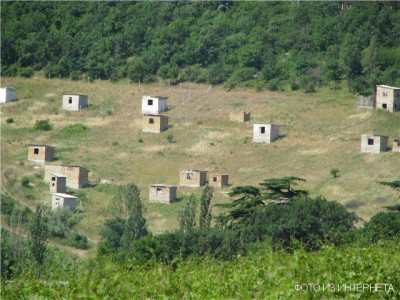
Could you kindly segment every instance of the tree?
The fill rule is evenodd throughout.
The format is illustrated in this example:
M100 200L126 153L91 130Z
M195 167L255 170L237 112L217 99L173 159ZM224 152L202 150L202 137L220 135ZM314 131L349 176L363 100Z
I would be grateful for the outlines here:
M195 228L196 226L196 214L197 200L195 195L191 194L182 210L178 213L178 220L180 228L183 232L187 232Z
M273 178L264 180L261 184L263 192L262 194L265 199L270 200L278 200L282 199L287 200L295 199L299 197L303 197L308 195L308 192L303 190L297 190L293 188L299 182L304 182L304 179L292 176L280 178Z
M369 222L366 223L363 229L363 232L368 242L376 242L380 240L400 240L400 212L381 212L376 214L371 218Z
M32 256L36 264L36 274L37 278L40 278L42 273L42 269L44 265L46 257L47 246L46 241L48 233L47 221L47 217L45 209L40 205L36 208L36 212L33 217L33 219L30 225L29 232L30 233L29 238L29 248Z
M123 234L121 238L121 245L131 253L132 247L132 242L148 234L148 231L146 225L146 220L143 216L143 210L142 203L140 197L140 189L134 184L133 183L118 187L119 188L116 196L113 200L110 207L111 210L117 218L122 218L125 222L124 230Z
M200 199L200 210L199 227L201 228L210 226L211 219L211 215L210 204L213 194L213 187L208 185L206 185L203 190L202 195Z

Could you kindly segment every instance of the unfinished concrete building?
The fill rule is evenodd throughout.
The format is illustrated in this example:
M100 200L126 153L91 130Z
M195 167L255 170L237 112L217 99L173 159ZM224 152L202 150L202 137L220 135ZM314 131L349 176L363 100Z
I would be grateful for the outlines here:
M60 174L66 176L66 186L75 189L79 189L85 187L89 184L88 176L89 172L86 168L79 166L58 165L54 165L46 164L45 167L45 175L44 179L47 183L51 181L51 174Z
M66 191L66 176L65 176L61 174L51 174L50 185L50 192L55 193L65 193Z
M229 186L229 175L227 174L210 174L208 183L209 185L214 187L215 188L222 188L228 186Z
M63 193L52 193L52 210L56 210L58 208L67 208L73 211L77 210L76 209L76 203L78 198L74 196Z
M400 152L400 138L396 138L398 139L394 139L392 145L392 151L395 152Z
M142 131L144 132L153 133L159 133L168 129L168 117L163 115L143 115L143 127Z
M143 96L142 99L142 114L158 115L159 114L168 110L168 106L167 102L168 98L167 97L159 96Z
M233 111L231 112L230 113L230 119L231 121L240 122L245 122L250 120L250 112L248 111Z
M88 97L87 95L69 94L65 94L67 95L63 95L62 104L62 108L63 110L74 111L78 111L88 106Z
M361 96L363 95L359 96L358 104L358 108L361 109L373 109L375 106L375 97L374 95L366 96Z
M177 200L177 187L176 185L154 184L149 186L149 202L171 203Z
M387 110L391 112L400 111L400 88L388 86L386 85L377 85L376 90L376 108L379 108Z
M362 134L361 137L361 152L366 153L378 153L386 151L388 148L388 138L387 136L379 135L366 134Z
M28 147L28 160L30 161L42 163L48 162L53 160L54 159L55 147L46 145L29 144Z
M16 91L14 88L10 88L6 87L4 88L0 88L0 103L5 103L9 102L14 101L17 99L16 96Z
M278 125L270 124L254 124L253 127L253 142L260 143L270 143L274 141L279 138L279 127Z
M207 171L205 170L181 170L180 173L180 184L181 186L194 187L199 187L204 186L207 182Z

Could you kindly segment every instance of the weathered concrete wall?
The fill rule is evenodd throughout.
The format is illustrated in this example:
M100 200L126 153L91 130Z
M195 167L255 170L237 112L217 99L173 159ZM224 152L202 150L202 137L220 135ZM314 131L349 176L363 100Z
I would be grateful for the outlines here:
M70 188L77 189L82 188L88 185L89 181L88 176L89 171L83 167L77 166L55 165L45 165L45 175L44 180L48 183L51 179L51 174L61 174L67 177L66 186Z
M400 152L400 139L394 139L394 140L392 144L392 151L395 152Z
M376 135L366 134L362 134L361 137L361 152L366 153L378 153L386 151L388 148L388 137L386 136Z
M157 115L167 110L168 110L167 97L157 96L143 96L142 99L142 114L148 114Z
M194 187L199 187L204 186L207 182L207 171L203 170L181 170L180 173L180 184L181 186Z
M400 111L400 88L396 88L387 86L377 86L376 97L376 108L386 109L387 110L391 112L398 111Z
M86 95L63 95L62 106L63 110L74 111L78 111L88 106L88 96Z
M28 148L28 160L31 161L43 163L54 160L54 153L55 148L51 146L43 145L29 145Z
M375 107L375 96L361 96L363 95L359 96L358 107L360 109L365 109L363 108L370 109L371 109Z
M155 133L159 133L167 129L168 129L168 118L167 116L159 115L143 115L143 127L142 131L144 132Z
M67 177L54 174L51 175L50 186L50 192L55 193L65 193L66 191L66 178Z
M230 119L231 121L240 122L245 122L250 120L250 112L244 111L237 112L233 111L234 112L230 112Z
M52 210L54 210L60 207L68 208L75 212L76 209L76 204L77 198L70 195L64 194L52 194Z
M154 202L167 203L171 203L175 201L176 201L177 188L176 186L158 185L152 185L150 186L149 187L149 201Z
M7 87L3 88L0 88L0 103L5 103L9 102L17 100L16 99L16 90L12 88L8 88Z
M270 143L274 141L279 138L279 126L274 124L254 124L253 127L253 142L262 143Z
M227 174L210 174L209 179L209 185L213 186L215 188L220 188L225 187L229 185L229 175Z

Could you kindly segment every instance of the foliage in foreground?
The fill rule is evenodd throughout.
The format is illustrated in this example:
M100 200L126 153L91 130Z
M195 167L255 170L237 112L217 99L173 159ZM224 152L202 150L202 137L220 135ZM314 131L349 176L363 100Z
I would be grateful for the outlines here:
M312 299L331 298L340 299L358 298L383 298L396 299L400 297L400 243L387 242L382 244L377 244L363 248L356 245L344 248L328 247L316 252L309 253L300 248L291 253L283 252L273 252L269 244L259 244L259 250L247 256L240 256L228 261L206 257L201 260L193 259L182 260L177 258L174 265L150 262L144 266L138 265L135 261L129 260L122 263L114 263L107 258L97 259L82 263L82 267L67 271L60 272L42 280L36 280L34 275L28 271L12 281L4 284L2 292L4 299L41 298L57 299L98 298L133 299L177 298L204 299L246 299L250 298L265 299ZM394 292L387 294L383 291L371 292L318 291L308 292L295 290L296 285L310 283L321 284L366 284L385 283L393 285Z

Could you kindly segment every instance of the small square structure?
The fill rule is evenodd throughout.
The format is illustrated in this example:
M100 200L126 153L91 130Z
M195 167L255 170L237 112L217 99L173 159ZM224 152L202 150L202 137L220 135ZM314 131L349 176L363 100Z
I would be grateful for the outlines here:
M45 174L44 178L45 182L51 182L51 174L60 174L66 176L66 187L74 189L79 189L88 186L89 183L88 176L89 171L85 168L80 166L56 165L45 164Z
M379 108L387 110L390 112L400 111L400 88L383 85L377 85L376 92L376 108Z
M215 188L220 188L225 187L229 185L229 175L227 174L210 174L208 184L214 187Z
M199 187L204 186L207 182L207 172L209 171L203 170L181 170L180 173L180 184L181 186L194 187Z
M374 95L366 96L360 95L362 96L359 96L358 104L358 108L361 109L373 109L375 106L375 97Z
M149 186L149 200L150 202L171 203L177 200L177 186L173 185L158 184L154 184Z
M73 211L77 210L76 209L76 203L78 198L74 196L63 193L52 193L52 210L55 210L60 207L64 208L68 208Z
M48 162L54 160L55 147L46 145L39 145L32 144L28 145L28 160L30 161L42 163Z
M50 192L55 193L65 193L66 191L66 176L65 176L61 174L51 174L50 185Z
M231 121L240 122L245 122L250 120L250 112L248 111L242 111L236 112L238 111L234 111L230 112L230 119Z
M362 134L361 137L361 152L366 153L378 153L386 151L388 148L388 138L387 136L379 135L366 134Z
M167 97L159 96L143 96L142 99L142 114L157 115L168 110L168 106L167 102L168 98Z
M278 125L270 124L254 124L253 127L253 142L262 143L270 143L274 141L279 138L279 127Z
M9 102L14 101L17 99L16 96L16 90L13 88L3 87L5 88L0 88L0 103L5 103Z
M62 105L62 109L64 110L73 111L78 111L88 106L88 97L87 95L69 94L65 94L67 95L63 95Z
M394 139L392 145L392 151L395 152L400 152L400 138L396 138L398 139Z
M168 129L168 117L163 115L143 115L143 127L142 131L144 132L153 133L159 133L167 129Z

